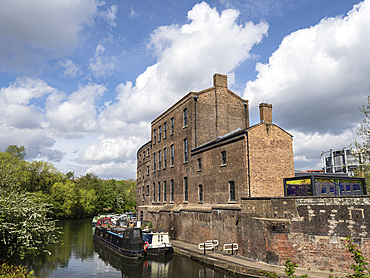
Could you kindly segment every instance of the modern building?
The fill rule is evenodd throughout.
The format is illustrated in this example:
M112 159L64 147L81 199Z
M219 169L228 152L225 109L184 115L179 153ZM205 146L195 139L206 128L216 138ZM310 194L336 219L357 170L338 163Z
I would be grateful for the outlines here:
M348 148L344 148L342 149L335 149L337 150L330 149L330 151L323 151L321 155L322 170L326 173L345 173L349 176L354 176L354 171L360 164L354 153L352 149Z
M210 204L218 204L231 205L241 203L241 197L284 196L283 178L294 176L293 152L292 147L292 136L272 122L272 105L264 103L259 105L260 113L260 123L249 126L249 102L229 90L227 86L227 76L216 73L213 77L213 87L197 92L190 92L151 122L151 140L141 147L137 153L137 208L139 217L146 219L152 219L148 213L163 211L170 211L186 207L205 207Z
M342 196L367 195L365 179L361 178L354 178L348 177L348 175L344 173L338 173L334 174L330 173L318 173L316 172L306 173L300 172L302 173L296 173L294 177L284 178L284 190L285 196Z

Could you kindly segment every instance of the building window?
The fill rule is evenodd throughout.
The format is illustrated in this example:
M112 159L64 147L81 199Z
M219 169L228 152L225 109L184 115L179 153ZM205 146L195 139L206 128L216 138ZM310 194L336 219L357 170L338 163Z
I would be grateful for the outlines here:
M167 137L167 122L165 122L164 125L164 132L163 139L166 139Z
M222 161L221 160L221 165L226 165L226 151L222 151L221 153L221 157Z
M164 157L163 161L164 165L163 164L163 169L166 169L167 167L167 148L165 148L164 151Z
M145 150L143 153L143 160L145 160Z
M153 172L155 172L156 166L156 153L154 153L153 156Z
M158 170L161 170L161 151L159 151L158 154Z
M184 177L184 201L187 202L188 200L188 178L186 177Z
M187 162L188 160L188 139L186 139L188 138L184 139L184 162Z
M149 176L150 170L150 166L148 164L147 169L147 176Z
M153 144L156 144L156 129L154 129L153 136Z
M162 129L160 125L158 131L158 142L162 141L161 140Z
M161 200L161 189L160 182L158 182L158 202L162 201Z
M196 170L201 171L201 158L198 158L198 169Z
M155 192L155 186L156 188L155 183L153 183L153 201L154 203L156 199Z
M174 180L171 180L170 183L170 202L174 202Z
M167 202L167 195L166 197L167 194L166 181L163 181L163 201L166 202Z
M199 201L199 202L203 202L203 189L202 185L199 185L198 187Z
M229 184L230 200L231 201L235 201L235 185L234 181L230 181Z
M143 224L143 211L141 211L140 214L140 220Z
M174 166L174 145L171 145L171 166Z
M188 124L187 110L186 107L183 111L183 122L185 128Z
M174 132L174 119L172 116L171 121L171 134L175 133Z
M147 190L146 195L149 196L149 185L147 185Z
M147 153L147 157L149 157L150 153L150 149L148 147Z

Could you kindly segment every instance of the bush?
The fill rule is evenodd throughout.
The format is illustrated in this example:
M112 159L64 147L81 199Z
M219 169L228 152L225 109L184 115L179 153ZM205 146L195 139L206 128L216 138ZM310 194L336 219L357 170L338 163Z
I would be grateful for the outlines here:
M28 273L28 269L24 266L20 265L13 265L5 263L1 264L0 265L0 277L7 278L33 278L35 277L32 271Z

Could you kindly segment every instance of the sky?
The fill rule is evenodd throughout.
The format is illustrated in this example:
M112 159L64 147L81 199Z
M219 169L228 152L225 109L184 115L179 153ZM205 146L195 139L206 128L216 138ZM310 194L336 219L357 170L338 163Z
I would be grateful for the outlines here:
M105 0L1 0L0 5L0 152L10 145L26 146L27 160L49 161L61 172L74 172L76 176L93 173L102 178L128 179L136 176L136 151L150 139L150 122L189 91L199 91L211 87L213 73L228 74L229 89L250 102L250 125L258 123L258 103L265 102L273 104L273 122L293 135L294 164L296 170L321 169L320 155L323 150L347 148L355 138L354 130L365 116L357 108L366 103L370 88L370 0L220 0L199 2L190 0Z

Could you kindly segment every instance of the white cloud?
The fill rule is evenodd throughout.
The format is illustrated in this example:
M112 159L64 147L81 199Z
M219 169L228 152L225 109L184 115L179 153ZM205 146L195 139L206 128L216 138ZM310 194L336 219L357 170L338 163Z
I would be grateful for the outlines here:
M143 143L145 143L141 138L135 137L124 137L120 137L110 138L106 138L102 140L97 144L90 145L85 152L83 156L83 160L89 162L95 162L118 161L125 161L136 157L136 153Z
M112 74L115 66L115 58L113 57L103 57L103 53L105 52L105 49L103 45L99 44L96 48L95 56L89 60L91 61L90 62L89 67L93 75L97 78L104 78L107 76Z
M60 1L38 0L33 1L23 0L16 1L0 1L0 70L8 71L14 69L34 68L46 59L58 57L68 52L76 46L81 39L81 33L86 26L91 26L97 13L97 6L95 0L72 0Z
M256 105L260 102L270 102L275 106L274 113L274 118L285 128L309 133L313 132L326 133L330 132L338 134L349 128L351 128L362 118L356 107L366 102L366 97L370 88L370 57L367 52L370 47L370 39L368 32L370 25L370 1L367 0L354 7L345 17L325 18L318 24L310 28L297 31L284 38L280 46L271 56L268 64L257 64L258 78L254 81L248 82L245 92L244 97L251 100L251 106Z
M353 141L354 133L350 130L346 130L339 134L335 134L327 133L321 134L317 132L310 133L306 133L294 130L290 130L289 133L294 135L293 144L295 169L303 170L314 169L321 169L321 163L320 159L322 151L327 151L331 149L341 149L349 146L349 144Z
M72 60L68 59L67 59L64 61L59 63L62 68L63 68L62 73L65 77L75 77L80 76L84 73L83 72L79 67L74 64Z
M116 5L112 5L105 11L101 11L99 14L101 18L107 22L110 26L115 27L117 26L116 19L117 21L117 16L118 8Z
M188 14L189 23L181 26L176 25L162 26L158 28L152 33L150 44L158 58L157 63L147 68L136 80L134 85L130 82L117 86L118 102L111 106L102 116L105 122L116 121L116 118L110 116L119 114L124 121L150 121L188 92L192 90L197 90L211 86L212 75L217 72L226 74L231 72L241 63L250 57L249 52L254 45L262 40L263 36L267 34L268 25L264 23L256 25L250 22L243 25L237 23L239 12L235 10L225 10L221 14L204 2L203 2L194 6ZM118 112L111 110L120 110Z
M129 160L131 161L126 161L122 163L116 163L112 161L110 162L97 165L93 165L86 171L89 173L93 173L97 175L102 178L111 178L122 179L122 177L125 179L131 178L135 178L136 166L136 160Z
M43 81L39 79L25 78L19 78L13 83L9 85L11 86L0 88L0 100L7 104L24 105L28 105L31 99L40 98L47 94L51 93L54 89L49 86Z
M130 18L134 18L139 16L139 14L135 11L133 7L131 5L129 16Z
M77 136L87 132L93 132L96 127L97 108L96 107L95 102L107 89L102 85L91 84L81 87L75 92L68 96L61 93L54 93L49 96L46 108L46 116L50 123L50 128L52 128L58 133L73 136Z

